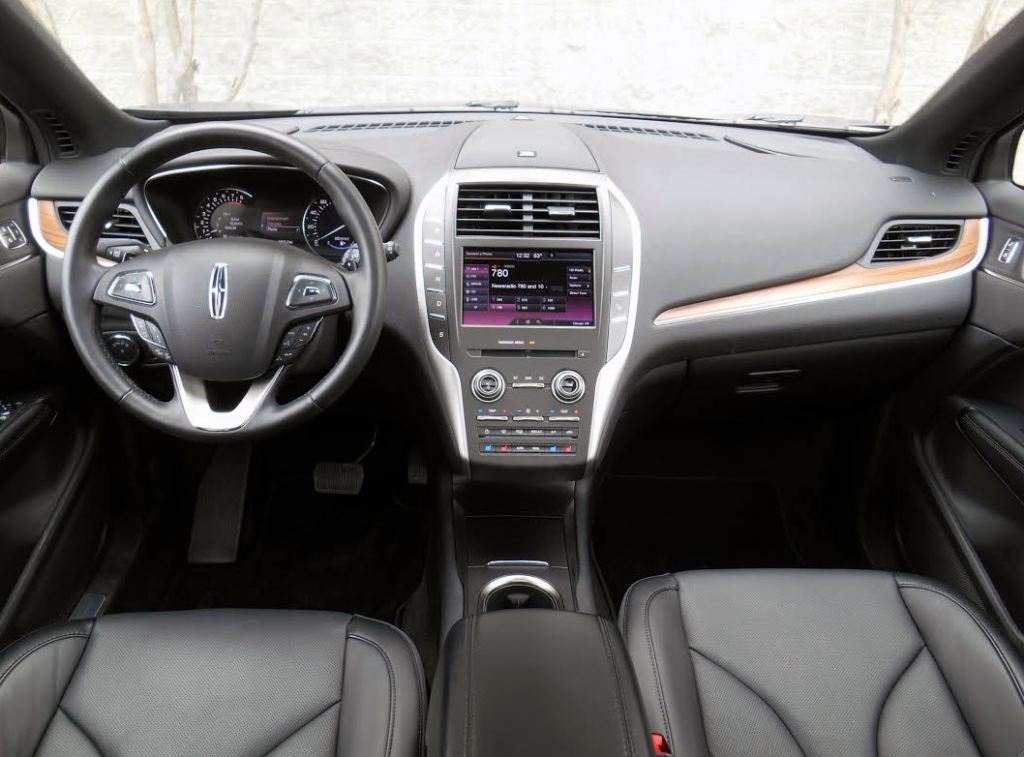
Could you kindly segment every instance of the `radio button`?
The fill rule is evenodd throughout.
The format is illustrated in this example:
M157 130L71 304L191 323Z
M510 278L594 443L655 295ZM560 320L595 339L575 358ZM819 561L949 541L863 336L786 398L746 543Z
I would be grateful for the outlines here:
M544 420L543 416L513 416L512 420L515 421L540 422Z
M548 419L549 422L579 422L580 418L577 416L549 416Z

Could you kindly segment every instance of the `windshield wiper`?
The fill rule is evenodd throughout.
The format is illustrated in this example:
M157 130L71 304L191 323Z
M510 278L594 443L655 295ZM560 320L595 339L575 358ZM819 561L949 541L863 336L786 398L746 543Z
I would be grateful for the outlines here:
M484 101L471 101L465 104L465 107L482 108L491 109L497 111L510 111L519 107L519 102L515 100L486 100Z
M743 120L782 125L797 125L801 123L806 119L802 116L792 116L768 114L769 115L753 115Z

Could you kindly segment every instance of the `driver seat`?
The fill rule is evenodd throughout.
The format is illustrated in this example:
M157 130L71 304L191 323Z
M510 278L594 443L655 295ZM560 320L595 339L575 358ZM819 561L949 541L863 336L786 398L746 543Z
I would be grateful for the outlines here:
M0 757L75 755L81 757L209 755L219 757L326 757L333 755L412 757L421 753L425 713L425 684L418 654L408 638L393 626L366 618L327 612L255 610L204 610L166 613L109 615L96 620L69 622L28 635L0 653Z

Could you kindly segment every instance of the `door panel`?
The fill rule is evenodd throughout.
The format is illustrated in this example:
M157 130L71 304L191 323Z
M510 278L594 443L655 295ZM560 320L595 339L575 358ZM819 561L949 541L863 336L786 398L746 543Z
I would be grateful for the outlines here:
M926 374L903 401L908 409L903 416L913 463L894 490L901 492L902 501L892 501L902 555L909 569L943 577L980 604L1001 624L1021 650L1024 646L1024 391L1024 190L1009 181L1009 163L989 160L987 180L977 183L991 208L989 247L975 278L974 299L969 320L961 332L960 345L971 342L975 348L951 352ZM1009 135L994 147L995 154L1009 155ZM913 477L924 485L908 484Z

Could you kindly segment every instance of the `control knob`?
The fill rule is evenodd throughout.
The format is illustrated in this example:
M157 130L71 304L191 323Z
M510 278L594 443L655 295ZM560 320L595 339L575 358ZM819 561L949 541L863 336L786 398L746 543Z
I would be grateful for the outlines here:
M472 378L471 389L475 397L482 402L491 403L496 401L501 398L505 390L505 381L502 375L498 372L492 369L485 369L480 371Z
M564 403L571 404L577 402L584 396L586 388L583 377L577 372L570 370L563 370L554 377L551 384L552 392L556 399Z

